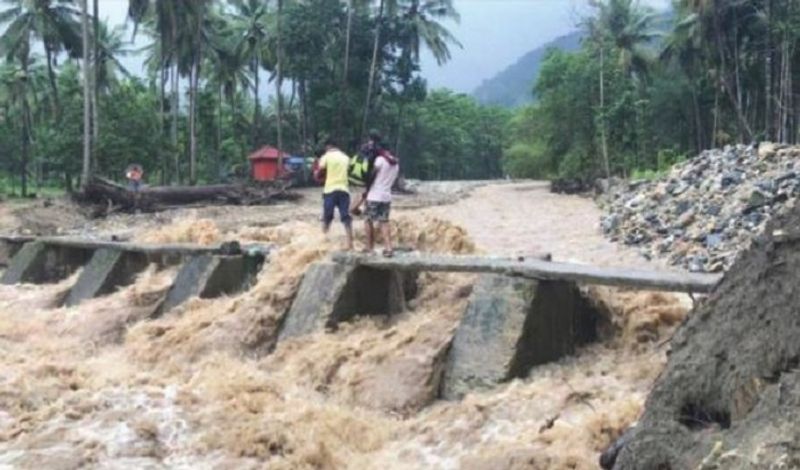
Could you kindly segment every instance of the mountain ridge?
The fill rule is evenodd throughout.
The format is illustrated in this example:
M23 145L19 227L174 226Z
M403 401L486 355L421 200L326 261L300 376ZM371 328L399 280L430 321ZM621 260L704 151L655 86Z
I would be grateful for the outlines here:
M538 77L541 64L551 49L558 49L566 51L574 51L579 49L584 34L578 30L573 32L560 36L530 51L522 56L515 62L488 79L484 80L471 94L480 104L513 108L526 105L534 101L533 87Z

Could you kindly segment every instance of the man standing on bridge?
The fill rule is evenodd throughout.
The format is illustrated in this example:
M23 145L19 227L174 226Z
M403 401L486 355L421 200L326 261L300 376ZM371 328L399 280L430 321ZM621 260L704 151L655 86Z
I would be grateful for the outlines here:
M350 161L349 157L340 150L332 139L328 139L325 144L325 152L319 160L318 166L315 172L315 178L321 179L324 171L323 210L323 232L327 234L334 217L334 210L338 209L340 219L345 228L347 236L347 249L352 251L353 247L352 218L350 212L350 199L348 179L348 173Z
M389 223L392 195L392 188L399 174L399 162L392 154L384 150L380 150L374 160L373 173L366 197L366 218L367 252L372 252L374 248L375 236L375 223L380 228L384 243L383 256L388 257L393 257L393 248Z

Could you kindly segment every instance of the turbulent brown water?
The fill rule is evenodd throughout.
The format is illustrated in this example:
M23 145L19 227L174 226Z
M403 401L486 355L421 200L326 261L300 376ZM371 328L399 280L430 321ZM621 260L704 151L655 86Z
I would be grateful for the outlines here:
M645 395L664 364L666 341L687 310L678 299L668 295L593 289L592 294L609 312L603 341L557 363L535 368L528 377L455 402L436 401L431 378L463 312L474 276L423 274L421 292L408 312L385 319L358 319L334 333L320 333L282 342L272 351L278 323L309 264L342 247L341 237L324 238L313 221L295 221L272 227L247 226L223 230L211 219L189 218L139 234L141 241L214 243L228 238L275 243L279 248L250 291L233 297L209 300L196 299L156 320L149 317L176 271L148 269L131 287L73 308L53 308L75 279L48 286L0 286L0 468L74 468L92 466L123 468L183 467L188 468L596 468L597 454L639 416ZM478 249L465 230L439 217L441 209L401 213L394 228L401 244L425 251L468 253Z

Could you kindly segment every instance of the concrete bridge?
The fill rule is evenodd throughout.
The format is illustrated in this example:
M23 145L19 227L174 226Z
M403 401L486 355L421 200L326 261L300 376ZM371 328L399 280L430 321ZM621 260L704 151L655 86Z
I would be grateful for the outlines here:
M447 355L443 375L432 379L440 381L440 397L455 400L471 390L487 388L516 377L525 376L533 366L556 360L597 339L597 327L601 317L595 306L578 287L587 283L640 289L701 293L711 293L722 277L718 275L668 272L601 267L554 262L546 255L520 259L483 256L463 256L400 254L393 258L338 253L329 260L311 265L305 274L292 305L286 313L278 335L280 341L326 329L334 331L339 323L362 315L389 315L401 312L417 292L417 278L420 271L480 273ZM8 265L0 284L59 282L83 267L81 273L63 301L66 306L76 305L84 300L110 293L133 282L136 275L153 262L161 266L180 265L179 273L155 314L163 313L194 296L210 298L242 291L250 286L264 263L269 261L270 246L258 245L241 246L235 242L211 247L181 244L149 245L58 237L42 238L0 237L0 265Z
M7 267L0 280L2 284L32 283L37 284L60 282L82 268L79 277L60 304L67 306L74 306L87 299L109 294L132 283L137 275L153 262L159 266L181 265L180 271L155 314L161 314L194 296L212 298L227 294L233 294L249 287L262 266L268 259L271 246L257 245L241 246L235 242L214 246L202 246L186 244L171 244L149 245L122 242L63 237L0 237L0 264Z
M525 376L533 366L556 360L575 352L576 348L595 340L600 316L594 305L578 288L578 284L595 284L643 289L701 293L710 293L722 277L718 275L696 274L611 268L552 262L548 255L517 259L480 256L400 255L392 258L345 254L338 254L331 261L316 264L307 271L296 298L284 321L279 339L295 337L325 328L334 329L338 323L359 315L391 314L404 310L406 302L415 295L417 274L422 271L480 273L447 356L441 384L441 396L449 399L461 397L470 390L490 387L513 378Z

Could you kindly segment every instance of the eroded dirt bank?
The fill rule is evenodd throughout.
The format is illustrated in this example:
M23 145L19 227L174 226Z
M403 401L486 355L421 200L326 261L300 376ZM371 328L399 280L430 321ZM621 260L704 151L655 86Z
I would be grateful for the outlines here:
M625 293L596 288L594 294L608 305L610 325L604 341L581 350L577 356L532 370L529 376L483 393L470 394L461 402L436 401L431 378L460 318L474 278L462 275L423 275L421 293L408 312L387 320L359 319L333 334L320 333L279 343L273 352L278 324L307 266L343 245L337 226L329 240L318 234L318 198L311 192L303 204L237 212L220 208L185 210L169 215L176 220L121 217L81 228L89 234L123 231L140 240L212 242L233 239L272 242L280 247L252 290L231 298L193 301L157 320L147 319L176 272L148 270L131 287L73 308L51 308L72 280L53 285L0 287L0 436L0 464L24 468L75 468L91 465L122 467L284 468L596 468L597 454L638 417L645 397L666 360L663 342L686 313L686 305L673 296L651 293ZM500 254L552 253L556 259L612 264L644 264L636 253L623 251L604 240L597 228L599 212L590 199L551 195L538 183L490 185L475 189L469 198L426 201L407 196L399 201L395 228L402 244L426 251L463 253L485 251Z

